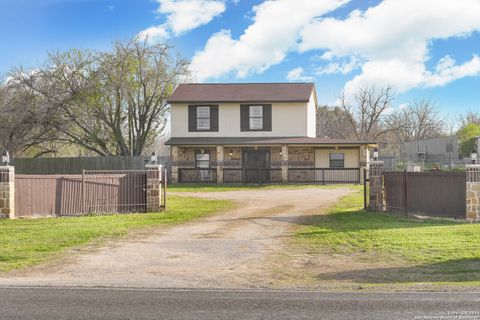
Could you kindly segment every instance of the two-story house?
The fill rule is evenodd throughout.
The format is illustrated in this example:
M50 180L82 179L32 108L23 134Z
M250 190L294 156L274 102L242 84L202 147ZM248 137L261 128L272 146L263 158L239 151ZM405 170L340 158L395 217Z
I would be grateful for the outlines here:
M316 120L317 94L313 83L236 83L234 84L184 84L179 86L168 99L171 109L171 137L166 144L171 146L171 166L173 182L261 183L276 182L361 183L363 169L369 160L369 149L375 146L374 142L337 140L316 137Z

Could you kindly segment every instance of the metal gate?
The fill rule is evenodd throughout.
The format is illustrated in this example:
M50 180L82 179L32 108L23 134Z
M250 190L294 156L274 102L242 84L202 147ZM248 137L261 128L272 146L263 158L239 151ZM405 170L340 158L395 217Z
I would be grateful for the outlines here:
M147 208L146 190L147 186L147 176L148 170L121 170L109 171L85 170L82 175L15 175L15 209L17 217L48 216L71 216L87 214L112 213L145 212ZM165 171L162 171L161 179L162 183L161 189L165 192L166 179L165 178ZM163 208L165 204L165 193L162 194Z
M437 172L384 172L384 187L386 210L389 212L398 212L413 213L428 216L458 218L465 218L466 206L466 173Z

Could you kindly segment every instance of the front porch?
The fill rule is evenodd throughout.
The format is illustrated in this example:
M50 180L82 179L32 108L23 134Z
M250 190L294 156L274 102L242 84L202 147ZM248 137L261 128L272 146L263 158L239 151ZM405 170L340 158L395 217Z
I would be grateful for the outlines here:
M369 145L284 145L264 146L254 145L230 146L226 145L208 146L195 145L191 146L179 146L173 145L171 151L171 166L173 183L251 183L259 184L272 183L309 183L328 184L339 183L358 184L363 182L363 168L367 167Z

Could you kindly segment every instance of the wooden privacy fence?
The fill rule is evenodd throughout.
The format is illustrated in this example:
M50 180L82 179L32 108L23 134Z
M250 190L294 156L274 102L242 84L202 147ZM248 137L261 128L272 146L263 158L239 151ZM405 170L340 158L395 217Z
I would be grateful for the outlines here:
M408 172L384 172L383 176L385 205L387 212L401 212L418 214L428 216L458 218L466 219L466 173L436 172Z
M89 214L114 213L143 212L156 209L150 206L152 202L149 196L161 199L158 210L166 207L166 183L165 170L156 173L153 179L149 179L149 175L155 174L156 170L124 170L108 171L86 170L80 175L15 175L15 211L17 217L48 216L71 216ZM149 189L155 188L155 178L159 187L156 193Z
M16 174L35 174L39 175L52 174L82 174L82 170L140 170L144 169L146 164L150 162L150 157L146 156L105 156L103 157L70 157L48 158L17 158L13 159L12 164L15 168ZM169 161L169 157L158 156L157 163L166 167Z

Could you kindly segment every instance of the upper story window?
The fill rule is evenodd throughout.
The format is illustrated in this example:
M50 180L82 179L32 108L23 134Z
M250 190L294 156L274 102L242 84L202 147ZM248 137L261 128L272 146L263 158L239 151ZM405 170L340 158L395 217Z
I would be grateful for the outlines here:
M241 105L240 109L241 125L241 131L272 131L272 106L269 104L253 104L251 105Z
M210 130L210 106L198 106L197 109L197 113L196 117L197 123L197 130Z
M332 168L344 168L344 153L330 153L329 160L329 167Z
M188 131L191 132L205 131L214 132L218 131L218 105L188 105Z
M249 106L249 129L252 130L262 130L263 128L263 106Z

